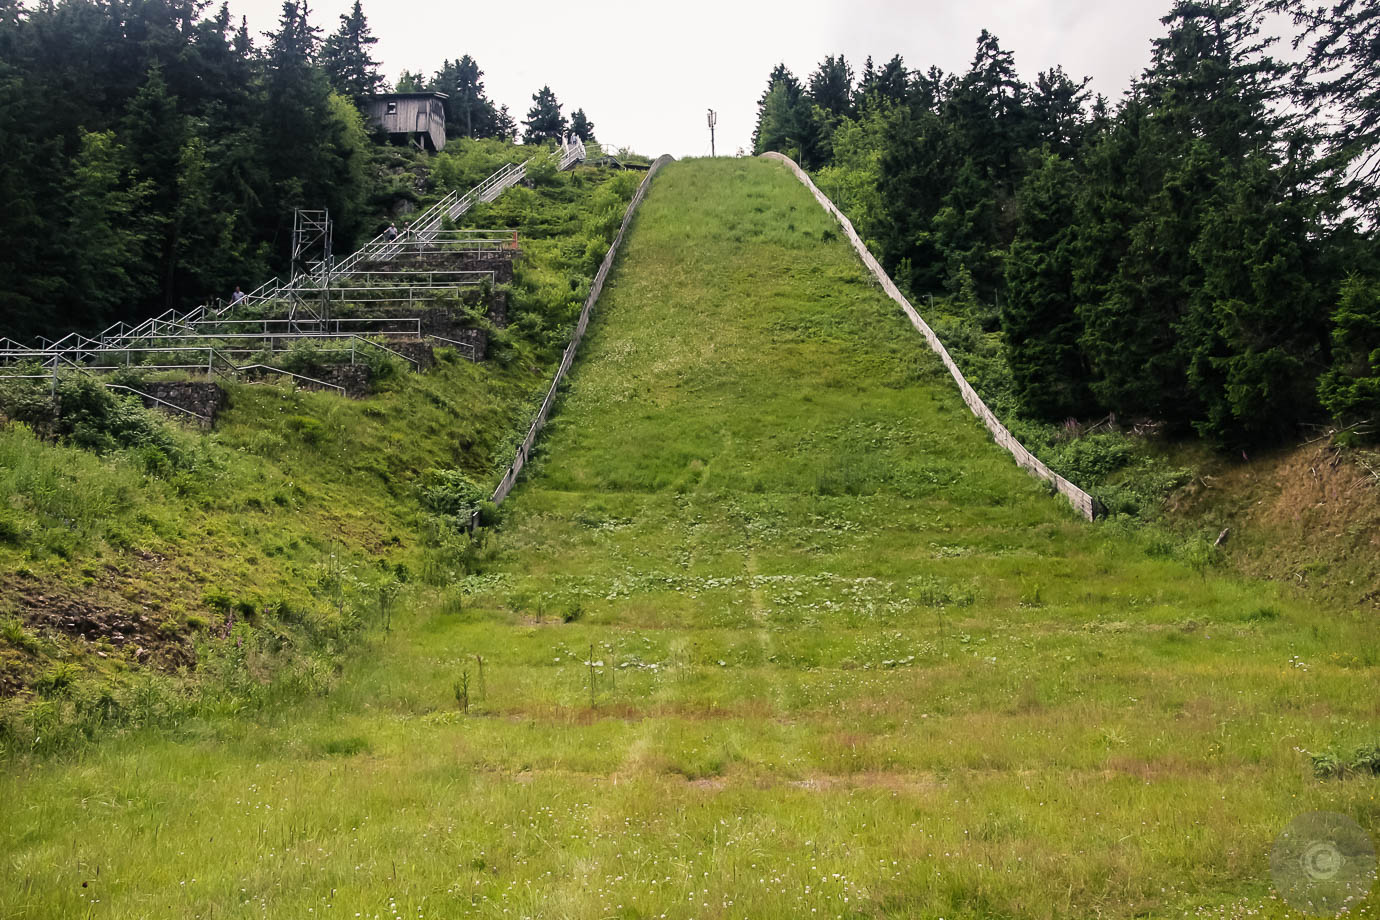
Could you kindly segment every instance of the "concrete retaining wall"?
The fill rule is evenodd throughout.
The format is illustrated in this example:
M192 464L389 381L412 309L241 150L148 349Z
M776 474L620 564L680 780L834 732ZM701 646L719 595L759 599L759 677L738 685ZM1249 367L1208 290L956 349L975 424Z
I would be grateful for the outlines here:
M1091 495L1051 470L1019 442L995 416L968 382L938 337L900 291L859 237L848 218L818 189L807 174L790 158L777 152L767 152L761 156L784 163L812 193L821 206L835 217L863 262L888 295L900 306L915 328L922 333L933 351L939 356L958 386L963 399L973 413L982 421L998 444L1011 453L1017 464L1031 473L1051 483L1069 502L1080 515L1091 521L1104 512L1100 503Z

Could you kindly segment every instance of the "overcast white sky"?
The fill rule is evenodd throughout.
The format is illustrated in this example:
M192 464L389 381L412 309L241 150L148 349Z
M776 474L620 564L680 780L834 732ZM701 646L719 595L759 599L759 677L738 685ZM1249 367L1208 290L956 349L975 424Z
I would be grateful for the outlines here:
M1158 19L1170 8L1170 0L852 0L770 0L694 0L690 3L504 2L464 3L429 0L364 0L364 11L379 42L373 49L390 82L405 68L431 74L444 59L469 54L482 66L488 95L522 120L537 89L549 83L568 114L583 107L605 145L631 147L644 154L703 155L709 152L706 109L718 110L718 150L722 155L749 146L758 98L772 67L782 60L803 80L826 54L843 52L858 71L869 53L879 64L899 52L912 70L937 65L947 71L966 70L981 28L995 32L1026 78L1059 63L1073 76L1093 76L1093 89L1116 99L1148 63L1150 40L1163 31ZM230 0L234 15L247 15L255 36L274 27L282 0ZM312 20L329 35L353 0L314 0Z

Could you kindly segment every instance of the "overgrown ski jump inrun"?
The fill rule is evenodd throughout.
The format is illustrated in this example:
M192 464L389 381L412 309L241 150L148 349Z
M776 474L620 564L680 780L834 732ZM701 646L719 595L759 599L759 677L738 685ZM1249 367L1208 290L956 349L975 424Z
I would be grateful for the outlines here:
M1375 712L1373 627L1284 598L1271 586L1217 576L1201 551L1111 524L1087 524L1012 463L965 408L937 357L865 273L833 221L780 163L704 159L667 165L655 179L600 301L564 398L503 513L481 571L450 588L452 604L404 615L331 693L259 712L209 717L170 734L141 730L94 746L77 759L36 760L2 774L0 917L1004 917L1285 916L1269 889L1268 854L1273 837L1300 812L1373 810L1374 781L1314 778L1307 753L1354 746Z

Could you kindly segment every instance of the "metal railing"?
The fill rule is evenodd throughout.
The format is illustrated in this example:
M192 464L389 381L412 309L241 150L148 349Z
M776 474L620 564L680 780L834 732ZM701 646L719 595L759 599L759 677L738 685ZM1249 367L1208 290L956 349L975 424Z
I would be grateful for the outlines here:
M407 231L393 239L387 239L387 230L367 243L356 252L331 268L329 273L336 278L350 274L361 262L385 262L408 250L410 245L431 243L443 232L445 221L457 219L478 203L493 201L505 190L525 178L529 166L540 158L534 155L521 163L511 163L505 165L467 192L452 191L413 220ZM567 164L584 158L583 144L561 147L556 155L561 169L569 168Z
M74 331L54 341L39 336L37 348L26 346L7 338L0 339L0 360L37 358L57 352L69 353L102 348L133 346L176 329L195 334L192 327L210 320L217 320L240 307L293 298L307 290L318 292L322 285L342 280L360 272L363 263L388 261L401 254L431 246L447 251L495 251L517 245L506 230L502 238L494 231L454 231L443 228L446 220L454 220L481 202L490 202L526 176L529 165L551 154L541 153L517 164L507 164L466 193L452 191L417 217L407 232L390 240L383 232L338 264L322 264L316 271L285 282L274 277L235 302L215 301L183 311L171 309L133 325L120 320L91 337ZM559 170L567 169L586 158L585 145L578 139L561 145L554 154Z
M351 291L376 288L382 285L403 289L408 287L441 289L452 287L470 287L495 282L495 272L491 270L428 270L406 271L360 270L352 273L346 283L340 283L342 279L334 279L330 291L346 299ZM318 294L327 289L318 282L309 282L295 285L289 289L293 292ZM401 282L392 286L387 283L396 278Z
M571 368L589 323L593 308L601 293L637 208L644 199L654 177L661 168L675 159L669 155L663 155L653 163L628 205L616 236L611 243L595 276L573 333L543 400L522 441L515 450L514 456L491 495L493 505L501 505L515 485L522 470L530 458L531 452L554 407L560 387ZM469 529L474 532L480 525L480 512L476 510L470 516Z
M480 231L467 229L449 230L439 230L426 240L409 238L401 234L390 247L397 255L441 253L484 253L518 250L517 232L512 230L492 231ZM367 257L362 263L368 263Z
M559 169L563 171L582 161L587 158L584 142L578 138L574 138L571 142L564 144L561 149L559 164Z
M50 381L51 395L56 397L61 371L64 367L79 374L95 378L98 370L106 369L73 362L63 355L54 355L42 365L48 370L42 374L20 374L0 375L0 379L8 380L21 379ZM217 357L237 374L254 370L268 371L345 394L345 387L264 364L237 365L227 357L214 349L210 349L210 354L205 366L208 378L218 373L224 374L214 366ZM192 417L207 423L211 421L209 417L126 384L99 381L105 388L127 392L147 401ZM201 370L203 364L186 366ZM174 366L164 366L170 370Z
M175 336L149 338L176 343L167 345L121 345L26 352L26 359L40 359L46 367L57 361L87 371L110 371L136 369L149 372L182 371L205 372L208 377L218 373L228 376L215 365L218 358L232 376L244 369L231 360L231 354L254 355L266 351L271 354L287 350L293 344L303 341L324 341L348 344L352 359L358 347L374 349L408 362L415 369L421 365L416 359L356 333L260 332L246 333L204 334L191 341ZM202 354L207 356L192 363L175 357L167 361L135 361L134 356L185 356ZM420 320L414 320L416 331L387 333L370 333L377 336L404 335L421 338ZM14 379L33 375L0 375L0 379ZM262 343L256 348L244 343ZM116 363L95 363L102 360ZM8 356L0 352L0 359Z
M204 338L203 328L215 331L232 331L236 327L254 327L266 335L279 328L287 332L345 332L347 327L357 335L421 335L421 319L417 317L369 317L365 318L332 318L328 320L278 319L224 319L202 320L190 324L196 336ZM399 327L390 329L381 328L363 329L367 325L381 327L385 325Z

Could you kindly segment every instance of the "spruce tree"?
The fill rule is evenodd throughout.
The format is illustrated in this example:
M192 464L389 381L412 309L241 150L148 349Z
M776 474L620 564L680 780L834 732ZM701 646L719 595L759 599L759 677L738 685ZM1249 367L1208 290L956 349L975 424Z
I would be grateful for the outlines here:
M771 72L766 89L758 101L758 112L753 134L753 151L758 154L771 150L785 153L799 159L801 149L806 146L810 106L800 82L784 64L778 64Z
M808 80L808 94L812 103L833 116L846 117L853 113L853 72L843 55L836 56L828 55Z
M861 108L867 98L875 94L877 73L871 55L867 55L864 66L858 77L857 87L853 98L852 105L855 111Z
M571 117L570 128L571 134L584 142L594 141L594 123L588 120L583 109L576 109Z
M264 236L280 240L280 259L285 253L294 208L328 209L334 222L336 245L349 247L363 230L363 204L370 194L373 181L366 167L371 150L358 112L348 101L344 110L336 101L345 98L332 92L322 69L316 63L319 31L310 24L307 4L286 0L277 32L271 33L265 55L265 109L262 129L266 170L272 192L264 218Z
M511 142L517 138L517 123L506 105L501 105L496 118L495 137L501 140Z
M983 29L970 70L960 78L946 100L945 114L956 130L967 155L973 162L981 178L992 183L994 197L1010 198L1019 180L1020 154L1033 145L1034 137L1024 105L1028 90L1017 74L1012 53L1002 48L996 36Z
M1047 151L1022 183L1018 198L1020 216L1017 233L1005 263L1008 296L1000 310L1007 359L1020 408L1030 416L1053 421L1086 413L1091 401L1087 386L1088 373L1079 342L1081 331L1073 285L1076 173L1072 164Z
M179 159L189 130L187 119L179 113L176 100L169 92L159 66L149 68L145 84L131 101L123 122L121 135L134 180L143 183L146 191L141 201L141 214L150 249L143 254L144 274L159 279L163 307L176 304L175 263L178 246L177 225L172 219L181 191L179 184Z
M1364 424L1370 426L1370 436L1380 435L1380 282L1357 275L1350 278L1343 284L1340 300L1332 317L1332 365L1320 380L1319 393L1322 403L1333 417L1344 424Z
M6 204L0 208L0 238L6 242L0 249L0 316L5 317L0 336L24 339L52 328L62 276L45 265L45 254L57 249L52 229L51 202L59 197L57 187L57 166L48 146L31 134L30 104L23 77L0 53L0 199ZM12 26L0 21L0 52L6 52L6 32Z
M832 161L832 138L839 124L854 114L854 99L853 72L843 55L831 56L826 57L809 79L807 94L809 108L803 119L810 127L801 133L801 164L809 169L816 169Z
M1303 67L1296 71L1293 83L1296 98L1314 119L1325 119L1336 125L1327 138L1329 152L1349 168L1351 180L1348 189L1355 203L1367 213L1373 225L1380 224L1380 0L1331 0L1327 4L1310 0L1271 0L1270 8L1288 12L1303 30L1295 44L1308 48Z
M1220 176L1214 196L1208 203L1192 253L1203 283L1189 292L1187 312L1178 329L1192 393L1202 409L1194 424L1200 434L1226 446L1276 440L1292 434L1296 423L1315 412L1315 381L1323 366L1326 346L1327 312L1323 291L1316 283L1319 227L1315 205L1306 195L1279 196L1290 175L1261 152Z
M1060 66L1039 74L1028 98L1029 117L1032 123L1032 141L1046 147L1061 158L1072 161L1079 157L1088 129L1088 114L1086 110L1089 94L1087 87L1091 78L1073 81Z
M79 139L81 147L73 161L63 197L64 246L63 255L72 265L81 265L81 270L67 274L64 295L67 322L77 328L97 329L115 318L130 318L131 308L152 285L145 256L149 242L144 207L150 188L132 177L125 151L118 143L113 131L83 133Z
M886 102L896 104L903 102L907 96L909 81L909 74L900 54L894 56L878 71L874 85L876 95Z
M377 63L370 54L370 47L378 42L371 33L359 0L355 1L350 13L341 15L339 28L325 42L321 50L321 61L331 86L336 91L360 106L366 98L379 92L384 82Z
M533 104L523 122L524 127L523 144L538 144L552 140L559 141L567 131L568 125L557 98L549 86L543 86L533 97Z
M447 94L447 137L487 138L500 136L500 122L497 109L485 94L482 71L475 60L467 54L456 61L445 61L428 86L432 90Z
M399 93L412 93L425 91L427 83L425 78L421 72L411 72L404 69L400 74L394 89Z
M1105 130L1086 146L1081 169L1081 186L1075 218L1073 284L1082 330L1082 351L1096 375L1092 387L1105 406L1120 412L1148 411L1148 384L1143 375L1151 354L1172 346L1164 324L1155 322L1153 316L1138 310L1119 279L1132 245L1132 232L1145 217L1150 200L1162 184L1164 165L1147 135L1150 130L1150 112L1142 97L1133 92L1123 101L1115 118L1108 121Z
M755 152L778 151L804 163L807 150L813 150L814 129L808 101L803 95L793 94L791 85L785 81L777 81L765 96L759 111L757 127L755 133Z
M886 124L882 142L879 189L883 218L876 232L883 264L916 294L939 293L945 289L947 251L935 231L934 222L964 162L953 127L935 112L922 108L916 111L901 109Z

